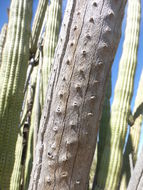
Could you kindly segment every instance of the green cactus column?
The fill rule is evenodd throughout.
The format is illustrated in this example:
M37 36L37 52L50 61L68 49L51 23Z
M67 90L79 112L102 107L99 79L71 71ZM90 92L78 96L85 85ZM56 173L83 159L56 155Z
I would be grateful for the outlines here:
M32 0L11 0L10 13L7 36L3 52L2 63L0 74L0 90L1 88L0 95L0 184L2 189L5 190L10 189L17 190L19 185L20 170L20 166L19 162L21 155L21 149L17 149L18 147L15 148L19 131L18 127L19 123L20 112L21 110L23 98L23 90L26 73L26 66L28 61L29 55L29 45L30 29L32 9ZM18 162L14 164L15 161L19 161ZM17 146L21 147L20 144Z
M98 188L109 190L116 190L118 186L120 178L121 171L123 158L123 150L127 128L127 123L130 107L130 103L132 95L134 75L137 61L137 57L138 41L139 36L140 16L140 0L135 1L133 0L128 0L128 10L126 30L122 56L120 62L119 69L118 78L115 89L114 98L111 110L111 117L109 127L108 131L107 129L106 141L104 149L101 160L99 171L96 177L96 181L97 181L96 185L95 190L100 189Z
M42 76L43 77L42 84L43 89L42 91L43 97L43 101L44 101L46 93L48 81L48 78L50 70L51 65L53 61L54 54L58 39L59 30L61 22L61 16L62 4L62 0L52 0L49 8L49 12L47 21L46 30L45 38L44 42L43 51L43 59Z
M2 54L5 42L7 31L7 24L3 24L5 25L3 26L0 34L0 68L1 66L2 58Z
M122 171L123 169L121 180L120 186L120 190L122 190L126 189L129 181L130 176L131 177L129 161L129 154L131 154L133 159L133 164L134 166L137 158L138 147L140 138L141 126L143 117L141 113L135 120L134 125L133 124L130 128L130 131L127 144L124 155L123 162L123 166ZM135 113L138 108L143 102L143 95L142 97L143 91L143 71L142 71L137 92L137 95L135 101L134 112L132 113Z
M36 13L34 19L32 27L32 34L30 46L31 46L30 49L31 52L34 53L36 52L37 46L38 41L42 26L44 20L45 14L47 10L48 4L49 1L47 0L39 0L39 1Z

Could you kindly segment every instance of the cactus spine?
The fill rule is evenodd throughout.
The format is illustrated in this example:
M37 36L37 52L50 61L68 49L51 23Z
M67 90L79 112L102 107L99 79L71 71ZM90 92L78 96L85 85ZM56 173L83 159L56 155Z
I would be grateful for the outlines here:
M1 31L0 36L0 68L1 66L2 58L2 54L5 42L7 31L7 24L4 24L4 25Z
M45 40L43 48L43 60L42 75L43 79L42 84L43 90L43 101L44 101L46 93L48 81L48 77L50 70L51 65L53 61L54 54L58 39L59 30L61 21L61 15L62 5L62 1L60 0L53 0L50 5L49 9L49 13L47 22L46 29Z
M48 4L48 0L39 0L39 1L36 13L34 19L32 27L32 31L31 44L30 43L31 49L29 50L33 53L35 53L37 48L37 45L39 37L41 30L41 29L45 15L47 8Z
M137 158L138 147L140 138L141 125L142 123L143 116L140 114L135 120L134 125L130 127L130 131L126 148L124 155L123 166L123 171L120 186L120 190L123 190L127 188L128 183L129 179L131 176L129 162L129 155L131 152L133 160L133 162L134 166ZM135 113L137 109L143 102L143 95L142 97L143 91L143 70L140 78L139 87L138 85L137 95L135 100L134 113Z
M24 82L26 74L26 65L28 61L29 53L29 43L30 29L32 9L32 0L12 0L11 2L9 23L8 26L7 36L3 52L2 63L0 74L0 125L0 170L0 181L2 189L12 189L17 190L19 185L20 167L19 158L21 154L21 150L15 149L16 141L19 139L18 134L19 130L18 128L20 112L22 104L23 96L23 92ZM15 161L19 161L18 162L14 164Z
M133 0L128 0L128 7L127 24L126 28L124 46L119 68L118 79L116 84L114 97L113 104L111 110L111 117L108 131L107 132L105 147L102 156L99 171L97 177L97 181L95 190L99 188L116 190L118 186L120 177L122 162L123 158L122 154L124 145L127 128L127 121L129 113L130 106L130 102L132 95L133 88L133 84L135 69L137 61L137 53L139 33L140 19L140 0L135 1Z

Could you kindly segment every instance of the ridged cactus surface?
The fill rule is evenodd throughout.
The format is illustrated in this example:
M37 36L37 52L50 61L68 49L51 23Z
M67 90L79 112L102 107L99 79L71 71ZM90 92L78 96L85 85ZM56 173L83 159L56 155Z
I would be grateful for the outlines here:
M128 182L130 177L131 177L129 161L129 154L133 155L132 156L133 165L135 165L135 163L137 159L137 155L139 142L140 138L141 126L143 117L141 113L135 120L134 125L133 125L130 127L130 131L127 144L124 155L123 166L123 171L121 179L120 188L120 190L123 190L127 188ZM134 112L132 113L135 113L138 108L143 102L143 95L142 97L143 91L143 70L142 73L139 82L140 80L137 92L137 95L135 101Z
M31 41L30 45L31 47L30 51L33 53L35 53L37 48L37 45L39 37L41 30L41 29L44 19L48 4L49 1L47 0L39 0L38 6L36 12L33 23L32 28L32 32Z
M0 68L1 66L2 58L2 54L5 42L7 31L7 24L3 24L5 25L3 26L0 34Z
M0 185L3 190L11 189L15 190L19 189L20 167L21 148L21 145L19 144L15 147L17 139L20 138L20 143L21 143L21 139L18 128L19 122L20 113L22 105L23 97L23 90L26 73L26 66L28 61L29 55L29 45L30 29L32 9L32 0L11 0L10 13L8 27L7 36L3 52L2 63L0 74Z
M53 61L54 54L58 39L58 37L61 21L61 16L62 4L62 0L52 0L49 8L49 12L46 27L46 31L44 43L43 50L43 60L42 75L43 79L42 84L43 89L42 91L43 97L43 101L44 101L46 93L48 83L48 79L51 66L51 65Z
M99 171L97 177L97 181L96 185L95 190L100 189L98 188L109 190L116 190L118 186L121 172L123 157L123 149L125 141L126 134L127 128L127 123L130 107L130 103L132 95L133 88L133 84L135 69L137 61L138 38L139 38L140 14L140 0L135 1L133 0L129 0L128 3L127 24L126 26L125 37L122 56L120 62L119 68L118 77L115 89L114 98L112 106L111 111L110 127L107 132L105 145L101 160Z

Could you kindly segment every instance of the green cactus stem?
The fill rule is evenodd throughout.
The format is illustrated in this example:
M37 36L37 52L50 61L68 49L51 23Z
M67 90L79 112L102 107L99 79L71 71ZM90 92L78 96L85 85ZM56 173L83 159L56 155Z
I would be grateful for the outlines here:
M129 0L128 3L127 24L126 26L125 37L122 56L120 61L118 77L115 89L114 98L111 110L111 114L110 123L108 126L106 137L105 145L100 164L98 173L96 177L96 185L95 190L99 189L116 190L119 184L120 177L123 159L123 148L124 146L128 122L127 124L129 114L131 97L132 97L133 85L135 70L137 62L137 54L139 34L140 22L140 0L135 1L133 0Z
M37 48L37 45L40 34L44 19L46 11L47 11L48 4L48 0L39 0L39 1L36 13L34 19L32 27L32 34L30 48L31 53L35 53Z
M137 158L138 147L140 138L141 126L143 118L142 113L135 119L135 120L134 124L130 127L130 131L127 144L126 147L123 160L122 175L120 185L120 190L123 190L127 188L128 183L131 176L129 161L129 154L132 154L133 161L133 165L135 165ZM136 111L138 108L143 102L143 95L142 97L143 91L143 70L140 78L139 87L138 85L137 95L135 101L134 112L132 113L136 113Z
M6 38L7 30L7 24L3 24L5 25L3 26L0 34L0 68L1 66L2 58L2 54L5 42Z
M9 19L7 35L2 57L2 64L0 72L0 125L0 180L1 188L4 189L16 190L19 189L20 172L21 168L20 164L21 158L21 152L22 152L21 148L22 138L20 135L18 127L19 121L20 111L22 106L23 96L23 91L24 83L26 75L26 66L28 61L29 55L29 45L30 29L32 13L32 0L12 0L11 2Z
M44 101L46 93L48 81L48 78L50 70L51 65L53 61L54 54L58 39L59 30L61 22L61 18L62 2L61 0L53 0L50 5L49 10L48 18L47 20L46 31L44 44L43 49L43 59L42 76L43 80L42 81L43 93L42 91L43 97L43 101Z

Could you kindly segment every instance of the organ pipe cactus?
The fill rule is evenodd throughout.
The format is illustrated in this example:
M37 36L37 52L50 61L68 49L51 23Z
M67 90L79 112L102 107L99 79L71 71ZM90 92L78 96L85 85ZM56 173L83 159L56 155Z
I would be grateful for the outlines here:
M99 188L116 190L118 186L121 172L121 168L123 159L123 149L125 141L126 134L127 128L127 122L129 114L131 97L132 97L133 85L134 75L137 62L137 54L139 34L140 18L140 0L135 1L133 0L129 0L128 3L127 24L126 26L125 37L122 56L120 62L119 68L118 77L115 89L114 98L111 110L111 114L110 123L107 132L105 145L100 164L99 168L99 172L97 173L96 180L96 187L93 189L97 190Z
M3 52L2 60L2 64L0 72L0 90L1 88L0 95L0 180L1 188L4 189L16 190L19 189L20 170L21 168L20 164L21 156L21 145L22 137L21 137L18 129L20 112L22 106L23 96L23 90L26 73L26 66L28 61L29 55L29 46L30 28L32 12L32 0L11 0L10 13L8 27L7 36ZM17 141L21 142L15 147Z
M62 0L52 0L49 8L49 12L46 26L46 30L44 43L43 50L43 60L42 75L43 79L42 84L43 89L42 91L43 97L43 101L44 101L46 93L48 81L49 74L51 65L53 61L54 54L58 39L59 30L61 22L61 16L62 4Z
M42 26L44 20L45 14L47 10L48 4L48 0L39 0L39 1L36 13L34 19L32 27L32 33L30 47L31 45L30 50L33 54L34 53L36 52L37 46L38 41Z
M0 36L0 68L1 66L2 58L2 54L5 42L7 31L7 24L4 24L4 25L1 31Z
M120 190L123 190L127 188L128 183L129 179L131 176L129 162L129 154L132 154L133 162L133 164L134 166L137 158L138 147L140 138L141 126L143 117L141 113L135 120L134 125L133 124L130 128L130 131L127 144L126 147L124 155L123 166L123 171L121 179L120 188ZM135 113L138 108L143 102L143 95L142 97L143 91L143 70L140 78L139 87L138 85L137 95L135 100L134 113Z

